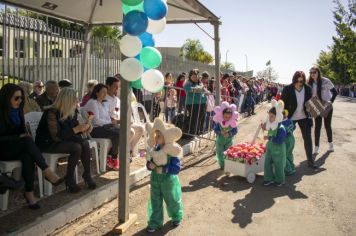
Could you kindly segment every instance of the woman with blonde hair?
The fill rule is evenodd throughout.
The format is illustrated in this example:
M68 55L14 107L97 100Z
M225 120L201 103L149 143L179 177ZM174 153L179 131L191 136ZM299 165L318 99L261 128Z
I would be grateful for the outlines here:
M26 114L30 112L40 112L41 110L39 106L36 101L30 98L29 96L31 93L33 89L33 85L27 82L21 82L17 85L20 87L21 87L24 92L24 109L23 107L24 114Z
M36 143L40 148L43 151L51 153L67 153L69 154L66 178L66 182L67 190L72 193L78 193L81 189L75 182L74 172L80 158L84 169L83 178L86 184L89 189L95 189L96 185L91 176L90 169L90 150L88 141L80 135L84 133L90 133L92 128L89 123L79 124L77 117L78 113L77 108L76 110L78 99L76 90L68 87L60 90L59 94L54 103L49 108L45 110L38 127L36 138Z

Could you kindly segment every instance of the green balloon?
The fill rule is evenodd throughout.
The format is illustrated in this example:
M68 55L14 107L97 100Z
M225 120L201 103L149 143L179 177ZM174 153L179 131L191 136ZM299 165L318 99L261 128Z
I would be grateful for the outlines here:
M144 7L143 2L139 4L134 6L131 6L123 4L122 5L123 12L125 15L130 12L136 10L142 12L144 12Z
M122 3L129 6L135 6L141 3L142 2L144 1L142 0L122 0Z
M140 58L141 62L145 68L152 69L154 69L161 65L162 60L162 57L160 53L156 48L152 47L145 47L141 50L140 54Z
M142 89L143 87L141 80L142 79L138 79L138 80L131 82L131 87L138 89Z

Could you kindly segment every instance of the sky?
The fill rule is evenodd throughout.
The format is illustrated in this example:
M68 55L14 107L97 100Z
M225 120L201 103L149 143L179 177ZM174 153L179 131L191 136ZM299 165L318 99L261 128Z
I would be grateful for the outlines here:
M278 72L280 82L289 83L295 71L300 70L307 72L316 61L321 50L327 50L327 46L332 44L332 36L336 34L332 11L334 7L332 0L201 0L214 14L221 18L222 24L220 32L221 36L221 60L225 63L226 53L228 49L228 61L234 63L236 70L245 71L246 67L245 55L247 55L248 69L252 69L256 72L266 68L266 62L270 59L273 68ZM187 38L199 39L207 51L214 55L214 42L196 26L187 24L188 25L167 25L164 32L155 36L156 46L161 47L181 47ZM209 23L200 25L213 36L213 28ZM347 0L341 1L347 6Z

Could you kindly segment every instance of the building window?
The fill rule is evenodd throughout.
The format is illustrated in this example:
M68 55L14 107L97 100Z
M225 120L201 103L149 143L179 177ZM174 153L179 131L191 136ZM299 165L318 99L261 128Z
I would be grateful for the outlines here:
M17 57L24 58L25 54L24 45L24 39L19 39L15 38L14 41L15 57Z
M54 57L62 57L62 50L58 49L52 49L51 52L51 56Z
M33 41L33 55L34 57L38 57L38 47L37 49L38 44L37 41Z

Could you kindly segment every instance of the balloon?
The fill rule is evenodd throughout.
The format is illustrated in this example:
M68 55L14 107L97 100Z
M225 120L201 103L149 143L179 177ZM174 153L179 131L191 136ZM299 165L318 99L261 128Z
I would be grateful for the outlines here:
M139 37L132 36L128 35L125 35L120 41L120 49L123 54L128 57L133 57L137 56L140 52L142 48L142 43Z
M143 87L143 88L152 93L154 93L158 92L162 90L164 85L164 78L163 74L159 71L155 69L151 69L146 71L142 74L141 80Z
M151 69L157 68L161 63L162 59L162 57L160 53L156 48L152 47L145 47L141 50L140 55L140 60L144 67Z
M140 35L139 36L140 39L142 43L142 47L144 47L148 46L153 47L155 46L155 42L153 38L152 34L146 32Z
M164 30L166 23L166 18L162 18L161 20L154 20L148 19L148 26L146 31L149 33L153 34L157 34L162 32Z
M139 79L130 83L131 85L131 87L138 89L142 89L143 85L142 87L142 83L141 79Z
M121 63L120 68L120 73L124 79L125 79L128 81L134 81L139 79L143 73L144 71L144 69L139 60L138 60L134 58L127 58Z
M143 2L143 0L122 0L122 3L128 6L135 6Z
M124 31L133 36L137 36L142 33L145 32L148 26L148 20L147 15L143 12L139 12L141 11L134 10L125 15L123 19L123 27Z
M132 6L127 5L123 3L122 6L123 12L125 15L130 12L136 10L142 12L144 12L143 2L140 3L140 4Z
M166 16L168 9L167 5L164 1L160 0L145 0L144 3L144 10L148 17L153 20L159 20Z

